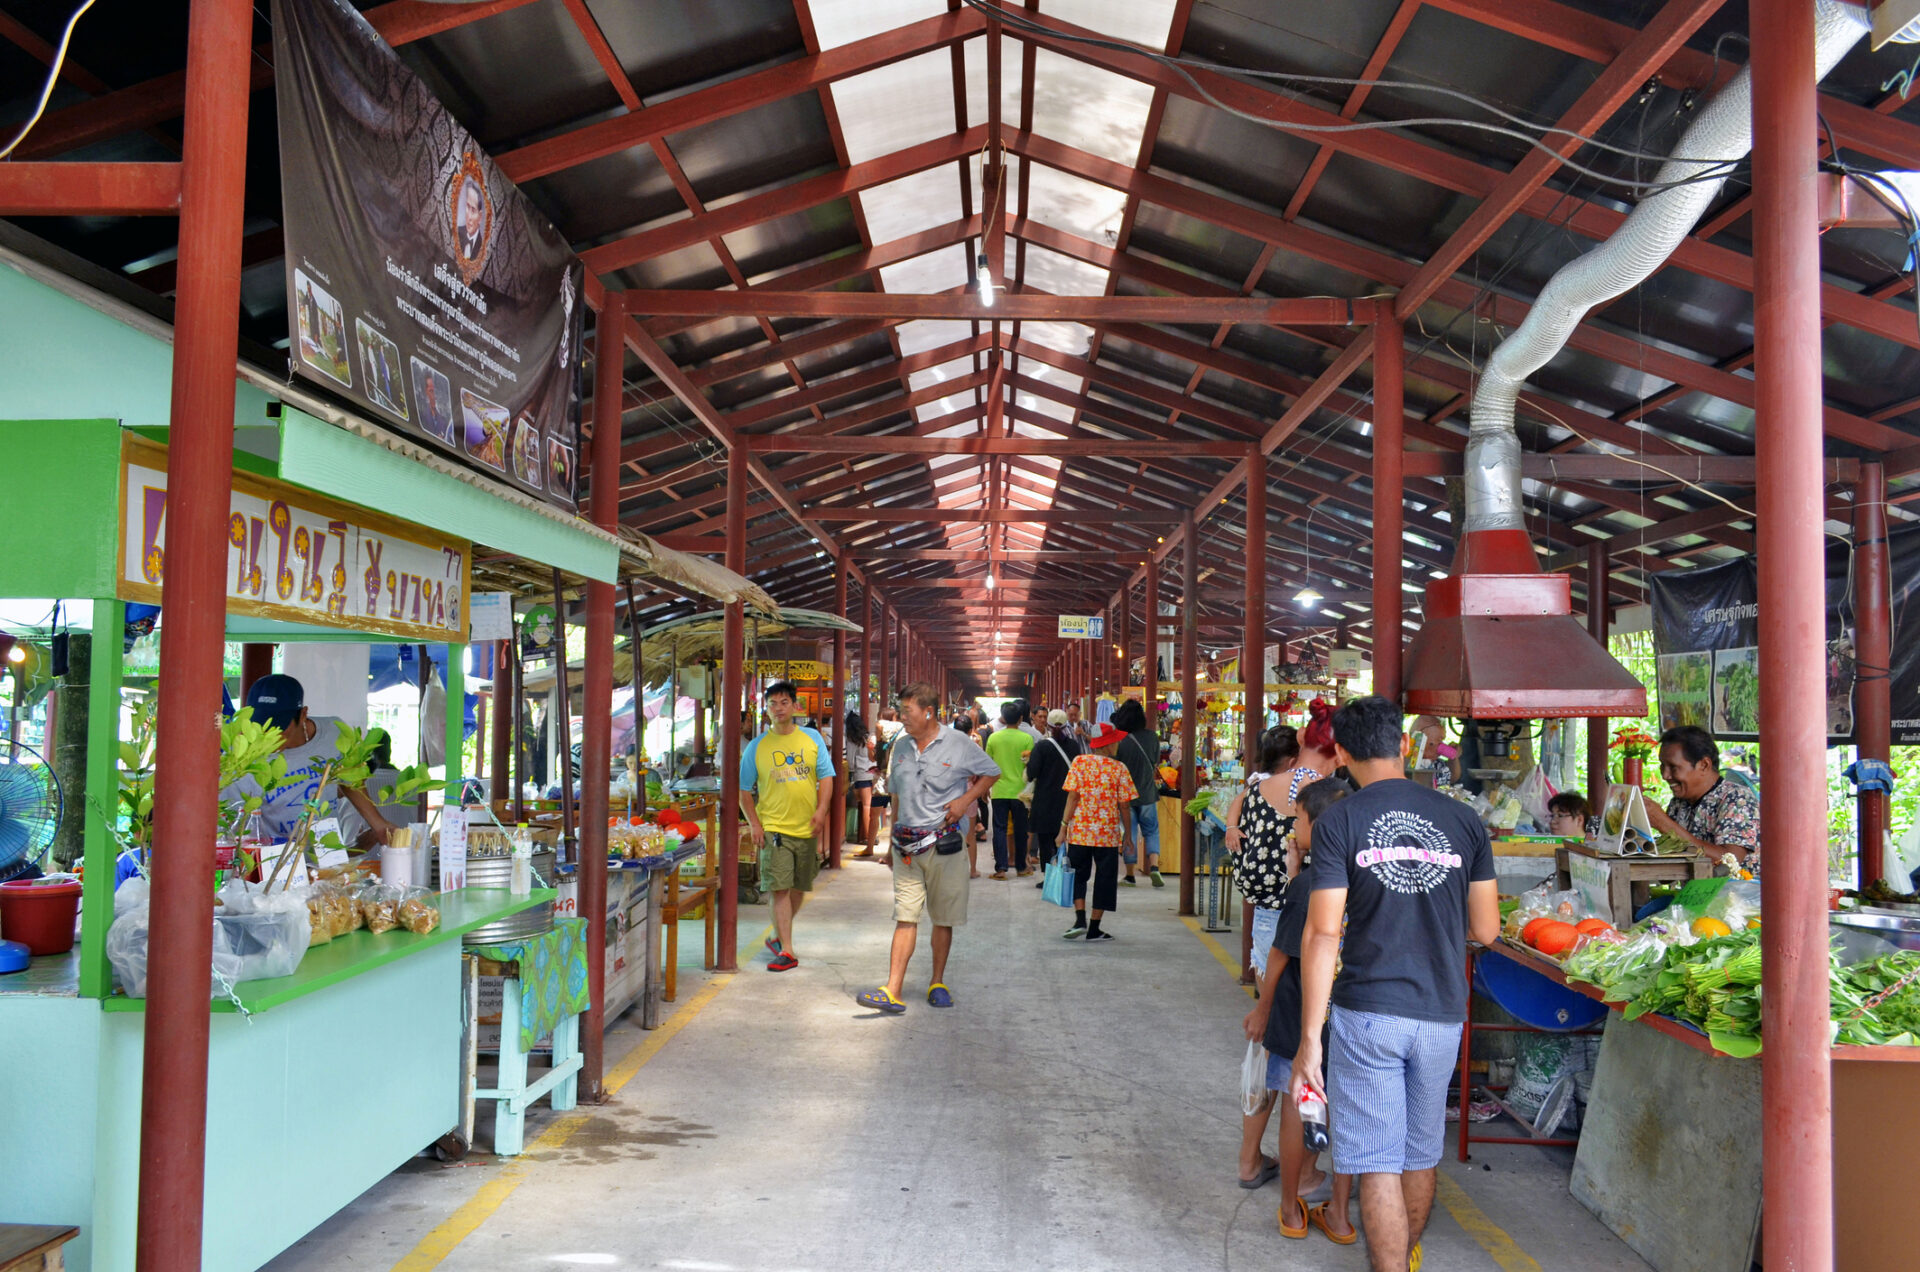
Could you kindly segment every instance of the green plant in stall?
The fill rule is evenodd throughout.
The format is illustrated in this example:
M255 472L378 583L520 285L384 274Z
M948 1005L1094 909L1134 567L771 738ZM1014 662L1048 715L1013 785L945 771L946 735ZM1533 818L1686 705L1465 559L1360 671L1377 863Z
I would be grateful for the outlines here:
M269 796L292 782L283 753L284 733L279 727L255 721L251 707L244 707L220 725L221 752L219 765L218 788L223 791L250 777L260 790L235 799L222 801L219 824L221 835L238 835L250 818L260 812Z
M136 702L132 710L131 737L119 743L118 788L118 810L126 825L126 840L137 850L144 851L151 843L157 725L153 698L149 697Z
M369 730L361 730L337 721L338 737L335 754L322 765L314 796L303 808L300 819L288 836L289 851L283 854L267 882L268 887L278 880L290 861L304 860L309 849L353 849L332 832L325 832L317 842L311 842L314 822L330 814L333 804L326 794L336 786L363 788L372 775L374 757L381 743ZM370 795L378 803L396 803L412 797L436 784L427 765L416 765L397 770L395 782Z

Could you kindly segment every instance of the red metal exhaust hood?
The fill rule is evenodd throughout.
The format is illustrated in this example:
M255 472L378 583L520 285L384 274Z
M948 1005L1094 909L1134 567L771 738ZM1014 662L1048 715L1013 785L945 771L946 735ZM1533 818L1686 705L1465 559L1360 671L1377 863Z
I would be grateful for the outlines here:
M1427 584L1423 623L1404 654L1404 703L1407 714L1456 718L1515 719L1646 715L1645 686L1601 646L1573 616L1569 576L1543 573L1524 531L1500 530L1467 534L1457 554L1454 574Z

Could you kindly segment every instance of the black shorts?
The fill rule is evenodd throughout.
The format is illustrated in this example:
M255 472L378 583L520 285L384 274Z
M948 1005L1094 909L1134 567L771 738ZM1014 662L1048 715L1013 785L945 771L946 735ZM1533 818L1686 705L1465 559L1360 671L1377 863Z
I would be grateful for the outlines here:
M855 791L864 790L870 790L874 785L872 780L854 781L852 787Z
M870 800L873 807L886 807L890 805L890 796L883 793L875 793Z

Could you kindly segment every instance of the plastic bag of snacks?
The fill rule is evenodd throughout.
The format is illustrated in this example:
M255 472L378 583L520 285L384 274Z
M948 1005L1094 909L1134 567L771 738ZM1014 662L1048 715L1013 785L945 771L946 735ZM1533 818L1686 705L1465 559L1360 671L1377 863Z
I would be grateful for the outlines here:
M308 912L310 924L310 947L328 943L333 939L334 933L331 917L325 907L322 896L312 889L302 887L291 891L302 898Z
M398 909L399 922L410 932L417 934L427 934L436 929L440 921L440 912L432 902L435 893L423 888L409 889Z
M359 907L367 930L375 935L390 931L400 925L400 908L407 891L399 887L381 884L362 889L359 896Z

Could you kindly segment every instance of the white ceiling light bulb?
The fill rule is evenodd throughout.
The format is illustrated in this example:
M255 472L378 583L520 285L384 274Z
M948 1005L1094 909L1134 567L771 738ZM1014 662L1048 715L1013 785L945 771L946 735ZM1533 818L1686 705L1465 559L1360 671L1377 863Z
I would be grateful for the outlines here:
M990 590L996 587L994 575L990 572L985 576L985 587Z
M993 306L995 297L994 282L987 255L984 251L977 254L976 260L979 294L982 305L989 308Z
M1294 601L1304 604L1315 604L1325 598L1309 584L1300 589L1295 595Z

